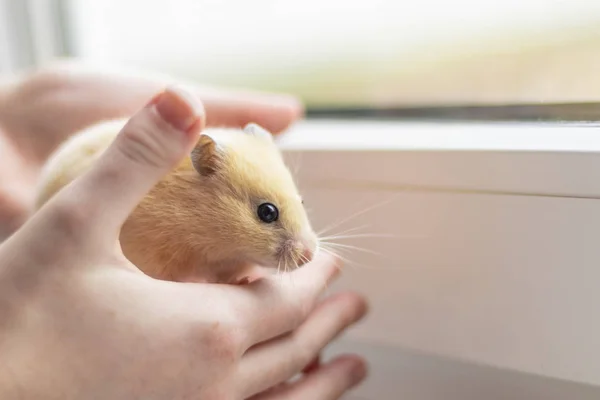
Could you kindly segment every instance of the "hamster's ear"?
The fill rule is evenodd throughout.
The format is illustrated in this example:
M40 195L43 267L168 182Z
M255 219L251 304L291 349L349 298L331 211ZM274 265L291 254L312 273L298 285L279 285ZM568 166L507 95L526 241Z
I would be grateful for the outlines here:
M243 129L244 132L272 142L273 141L273 137L271 133L257 124L255 123L248 123Z
M217 171L222 161L221 152L215 140L209 135L202 133L196 145L192 151L190 157L194 168L201 176L209 176Z

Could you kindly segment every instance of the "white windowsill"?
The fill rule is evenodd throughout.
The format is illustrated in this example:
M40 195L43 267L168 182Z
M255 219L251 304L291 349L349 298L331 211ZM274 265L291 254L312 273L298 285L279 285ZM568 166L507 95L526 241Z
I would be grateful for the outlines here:
M293 169L317 231L349 217L349 221L331 230L331 235L354 229L360 232L392 235L394 239L359 238L342 242L377 253L347 250L345 255L357 265L349 266L335 287L360 291L369 298L371 313L367 320L347 336L346 350L361 344L360 352L369 359L373 378L356 394L365 399L395 400L398 393L415 393L415 398L458 400L483 398L509 384L505 394L513 399L595 399L600 391L600 323L597 318L600 247L596 244L600 234L600 128L587 124L430 123L323 120L300 122L279 140ZM407 361L406 349L420 354L407 365L412 381L397 379L397 368ZM448 360L444 367L438 362L420 368L433 356ZM490 367L509 372L486 375Z
M301 180L315 187L353 187L360 190L411 191L499 194L600 199L600 127L589 124L514 123L400 122L356 120L311 120L300 122L278 139L282 149Z
M482 151L596 152L600 151L600 124L584 123L579 124L569 123L499 123L417 122L333 120L309 120L298 123L278 140L284 150L457 150Z

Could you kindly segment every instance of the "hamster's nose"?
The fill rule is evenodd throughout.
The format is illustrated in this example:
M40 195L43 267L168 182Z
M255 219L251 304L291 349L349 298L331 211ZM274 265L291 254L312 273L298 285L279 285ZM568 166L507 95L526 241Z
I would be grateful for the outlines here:
M301 258L299 265L303 265L313 260L316 254L318 246L317 244L307 240L304 240L299 243L301 251L300 250Z
M314 256L314 252L310 247L310 246L305 245L303 246L302 255L302 264L308 263L308 262L312 261L312 260Z
M299 258L298 262L298 266L301 266L310 262L314 259L319 249L319 241L317 237L311 231L307 232L305 231L295 239L295 251Z

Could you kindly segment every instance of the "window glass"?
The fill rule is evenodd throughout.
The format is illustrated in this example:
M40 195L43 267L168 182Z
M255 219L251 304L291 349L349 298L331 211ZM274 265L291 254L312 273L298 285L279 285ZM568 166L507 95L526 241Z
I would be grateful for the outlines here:
M536 104L597 101L600 97L600 1L596 0L452 0L307 0L299 1L279 0L177 0L154 2L139 0L106 0L94 2L71 0L68 8L70 41L75 55L98 62L119 62L170 73L204 83L290 92L302 97L312 110L346 107L382 109L419 106ZM538 108L529 111L543 116L545 111Z

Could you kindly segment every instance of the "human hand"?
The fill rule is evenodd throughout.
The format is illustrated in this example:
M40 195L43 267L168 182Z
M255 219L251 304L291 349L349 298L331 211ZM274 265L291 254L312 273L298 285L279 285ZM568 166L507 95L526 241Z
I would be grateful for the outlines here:
M169 77L119 69L94 68L66 60L36 71L0 87L0 158L2 162L0 173L0 241L19 227L27 217L32 206L35 185L42 166L52 151L67 137L81 129L105 119L129 117L140 108L155 94L172 81ZM257 122L276 134L282 131L302 115L303 110L299 101L289 96L225 90L190 85L205 106L207 125L241 127L249 122Z
M168 282L150 278L125 259L118 245L118 233L123 222L154 184L191 150L204 123L202 107L192 99L168 90L134 115L113 144L90 170L58 193L0 247L0 398L94 399L242 399L254 396L252 400L299 399L325 400L338 398L365 377L365 364L359 356L349 355L319 366L301 380L286 384L286 380L299 373L332 339L366 314L365 299L351 293L341 293L319 302L318 297L337 274L336 260L323 256L295 271L276 277L267 277L244 286ZM183 130L175 129L184 120L190 121Z

